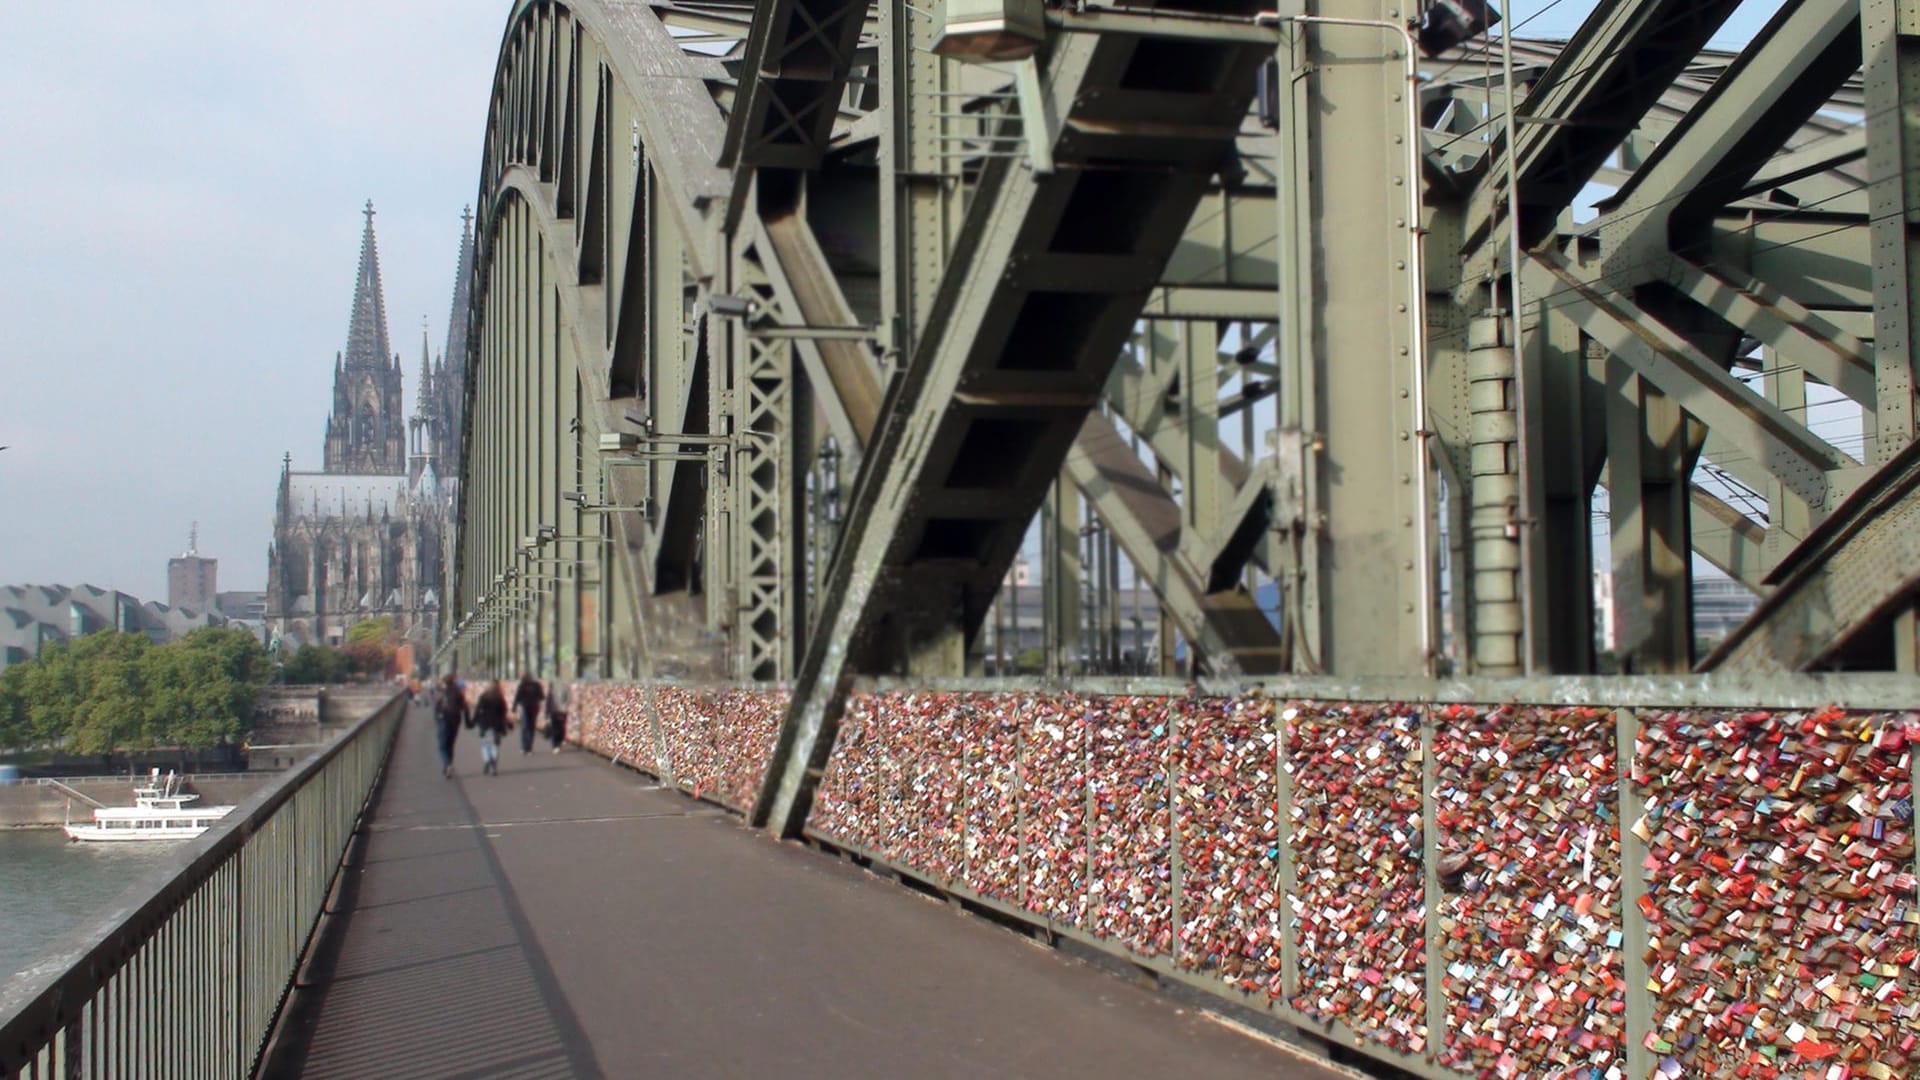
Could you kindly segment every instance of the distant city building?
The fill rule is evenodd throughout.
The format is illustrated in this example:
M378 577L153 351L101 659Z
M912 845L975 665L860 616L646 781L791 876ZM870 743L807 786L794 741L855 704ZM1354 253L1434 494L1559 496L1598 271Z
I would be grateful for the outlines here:
M45 645L70 641L84 635L106 631L145 633L156 643L169 642L203 627L225 625L226 618L208 610L194 610L141 600L121 592L88 585L78 586L0 586L0 668L36 659Z
M248 630L265 645L271 642L266 614L267 610L267 594L263 591L228 591L215 594L214 610L228 621L228 625Z
M420 645L430 644L437 633L456 496L473 244L470 214L464 216L445 351L435 360L422 336L419 384L412 416L404 415L401 359L390 347L371 203L368 203L345 352L336 356L332 409L326 425L323 471L294 471L290 454L283 459L264 603L269 642L340 644L353 623L379 616L392 616L401 632Z
M1692 585L1693 619L1695 639L1717 643L1747 619L1758 605L1760 597L1740 582L1725 576L1697 574Z
M190 532L188 550L182 555L168 561L168 604L175 608L186 608L198 612L214 610L217 588L217 559L203 558L197 551L197 522Z
M229 591L217 593L213 609L230 621L264 621L267 613L267 593L263 591Z
M1699 572L1694 575L1691 588L1693 631L1696 639L1707 642L1718 642L1748 618L1759 604L1759 597L1740 582L1720 574ZM1596 647L1604 651L1616 650L1618 642L1612 573L1600 571L1593 574L1593 588Z

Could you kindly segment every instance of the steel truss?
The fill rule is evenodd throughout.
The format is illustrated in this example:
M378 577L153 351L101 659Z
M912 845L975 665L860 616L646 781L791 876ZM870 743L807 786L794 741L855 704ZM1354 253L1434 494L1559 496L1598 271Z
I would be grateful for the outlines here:
M1709 49L1734 0L1605 0L1569 43L1514 42L1511 84L1484 40L1419 60L1410 84L1403 5L1376 0L1048 6L1044 42L1032 59L976 64L937 55L939 5L523 0L509 17L485 142L457 571L454 664L561 676L788 681L793 703L755 816L789 835L801 828L853 676L955 677L1020 664L1022 621L1039 619L1042 673L1481 675L1916 666L1914 396L1917 207L1905 165L1919 136L1920 40L1900 4L1794 0L1739 54ZM1750 623L1700 656L1690 600L1696 555L1764 598ZM1606 612L1597 612L1591 520L1603 494L1607 509ZM1038 519L1038 590L1008 589ZM1852 432L1808 420L1815 408L1859 417ZM1614 625L1614 654L1596 647L1596 614Z

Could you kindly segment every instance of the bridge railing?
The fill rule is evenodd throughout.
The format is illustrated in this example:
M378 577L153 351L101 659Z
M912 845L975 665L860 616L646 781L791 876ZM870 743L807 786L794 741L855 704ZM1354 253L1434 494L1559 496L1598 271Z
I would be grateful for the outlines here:
M1194 985L1425 1077L1920 1074L1920 891L1913 814L1920 689L1910 678L1804 678L1747 684L1701 679L1554 679L1525 682L1303 681L1201 692L1168 683L866 685L852 697L808 827L812 837L995 912L1119 955L1165 979ZM721 804L743 809L757 789L786 698L779 688L581 685L575 695L580 740Z
M10 979L0 993L0 1076L79 1078L136 1076L242 1078L250 1075L287 994L353 830L387 758L404 709L404 697L398 696L249 798L184 851L182 864L153 876L151 889L130 890L124 905L54 947L54 952Z

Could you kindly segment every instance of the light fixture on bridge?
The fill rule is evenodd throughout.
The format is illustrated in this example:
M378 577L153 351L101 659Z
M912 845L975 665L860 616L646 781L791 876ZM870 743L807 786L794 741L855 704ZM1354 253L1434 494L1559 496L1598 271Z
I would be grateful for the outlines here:
M723 293L710 294L708 301L708 309L713 315L724 318L734 318L751 321L758 315L761 309L757 300Z
M625 410L622 417L626 422L642 428L646 434L651 435L655 432L654 419L650 416L640 414L632 410Z
M1500 13L1484 0L1429 0L1416 33L1421 50L1431 57L1442 53L1486 32L1501 21Z
M940 55L971 62L992 63L1023 60L1033 56L1045 41L1045 20L1042 0L943 0L936 24L932 51Z

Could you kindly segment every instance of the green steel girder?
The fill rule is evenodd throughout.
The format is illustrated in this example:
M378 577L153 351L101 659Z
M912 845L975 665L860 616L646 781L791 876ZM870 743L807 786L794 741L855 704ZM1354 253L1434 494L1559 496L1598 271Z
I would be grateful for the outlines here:
M633 671L795 676L798 692L759 811L791 833L828 752L844 680L861 672L958 673L1035 508L1068 475L1047 522L1049 642L1072 642L1079 489L1096 515L1085 581L1102 596L1115 542L1159 592L1166 625L1222 670L1261 671L1280 656L1280 636L1239 590L1251 563L1285 585L1299 669L1415 671L1416 462L1430 439L1458 514L1505 499L1480 470L1511 415L1553 433L1509 520L1548 539L1544 611L1582 625L1592 602L1581 532L1609 456L1633 465L1631 557L1650 568L1634 599L1663 664L1682 651L1687 548L1751 586L1782 564L1770 618L1831 662L1833 641L1879 621L1831 599L1869 579L1847 552L1898 548L1857 504L1817 573L1790 549L1870 471L1800 423L1808 377L1868 408L1868 457L1900 447L1913 382L1887 344L1911 333L1912 191L1887 179L1910 159L1914 30L1881 1L1791 0L1743 53L1700 49L1732 1L1606 0L1568 46L1514 42L1524 99L1517 146L1524 259L1519 363L1501 375L1505 168L1497 130L1503 89L1481 42L1423 64L1429 372L1428 415L1414 416L1398 292L1403 259L1395 33L1286 26L1296 13L1400 20L1394 0L1288 0L1280 28L1224 24L1127 12L1058 13L1043 64L1052 175L1030 174L1009 71L959 64L928 52L938 10L829 1L519 3L514 6L494 86L483 173L489 252L477 323L460 559L469 579L490 581L527 525L561 516L557 481L632 411L663 432L745 438L720 476L691 461L617 470L589 521L619 540L595 574L466 641L499 657L611 651ZM1235 390L1204 326L1278 318L1281 357ZM824 433L859 467L845 528L824 529L804 488ZM1214 90L1241 79L1281 37L1283 117L1277 134ZM1510 589L1461 553L1454 600L1461 636ZM1165 320L1181 363L1140 371L1117 348L1139 319ZM1278 436L1247 462L1215 436L1221 416L1254 414ZM1574 195L1591 179L1619 188L1596 221L1557 238ZM1559 633L1534 651L1556 670L1591 670L1593 645ZM1723 369L1741 337L1767 350L1759 394ZM761 301L760 331L706 313L725 293ZM1606 405L1609 364L1633 384L1635 409ZM1688 483L1684 470L1702 451L1726 489ZM621 636L619 649L584 635L597 618ZM1526 370L1538 396L1525 408L1511 397Z
M1920 594L1920 443L1910 443L1840 506L1768 577L1777 587L1753 615L1700 664L1702 670L1739 675L1808 670L1825 665L1872 666L1875 643L1859 639L1878 622L1895 617L1898 605ZM1861 649L1864 663L1844 663L1850 649Z
M818 166L828 146L869 7L867 0L771 0L756 6L730 108L719 164L734 168L742 179L759 166L810 169Z
M1057 39L1046 66L1044 90L1062 124L1052 151L1057 170L1043 176L996 161L985 169L934 303L863 462L850 513L755 817L788 836L799 833L832 746L847 675L911 661L918 643L956 626L971 637L1017 550L1021 536L1100 391L1118 350L1228 148L1249 103L1262 48L1099 36Z
M1583 186L1738 6L1738 0L1619 0L1601 5L1560 52L1520 105L1526 115L1546 122L1522 124L1513 150L1518 171L1521 245L1530 249L1549 237ZM1468 248L1478 247L1491 237L1499 203L1504 199L1505 172L1496 159L1475 187L1466 216Z
M1533 256L1524 270L1525 286L1537 295L1566 295L1562 308L1593 336L1708 427L1724 433L1747 454L1761 461L1810 504L1827 505L1836 492L1833 474L1859 464L1732 377L1676 333L1623 297L1604 293L1582 279L1558 256Z
M1891 462L1920 432L1919 381L1914 370L1920 361L1920 13L1913 4L1886 0L1861 0L1864 94L1871 238L1876 383L1874 433L1866 456L1875 465Z
M1100 519L1112 529L1117 542L1157 593L1163 606L1215 673L1261 674L1282 671L1281 634L1249 595L1237 588L1238 566L1220 583L1209 564L1197 564L1182 547L1184 506L1174 500L1140 460L1110 419L1097 413L1088 416L1066 460L1066 471ZM1264 475L1250 498L1266 494ZM1243 519L1254 516L1249 507L1242 512Z
M1601 206L1601 217L1592 230L1601 237L1610 288L1626 290L1658 275L1661 258L1671 247L1683 253L1699 249L1701 232L1721 206L1735 199L1752 178L1859 67L1858 0L1789 0L1674 129L1665 133L1644 163L1633 170L1625 185Z
M1690 485L1690 501L1695 515L1704 515L1712 523L1702 529L1697 516L1692 532L1693 550L1722 573L1758 592L1764 584L1767 568L1765 546L1768 529L1725 501L1697 484Z

